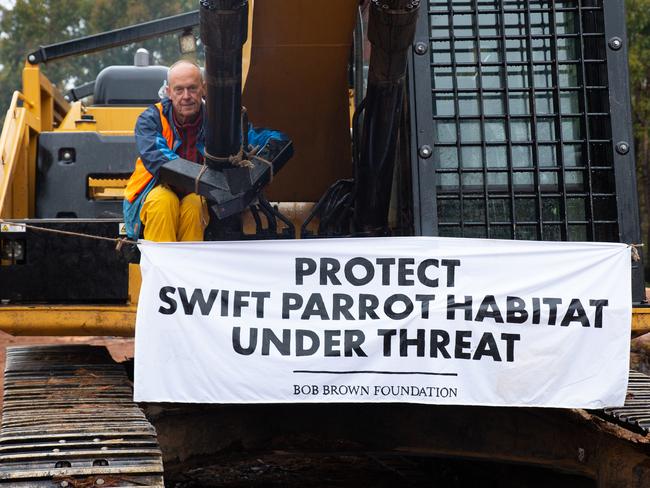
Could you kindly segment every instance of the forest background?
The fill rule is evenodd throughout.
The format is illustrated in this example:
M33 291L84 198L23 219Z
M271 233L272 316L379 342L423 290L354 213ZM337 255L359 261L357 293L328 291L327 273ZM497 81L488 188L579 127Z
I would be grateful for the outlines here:
M27 55L39 46L100 32L197 9L197 0L0 0L0 123L3 119L13 91L20 88L22 69ZM637 165L637 176L643 240L645 245L646 282L650 280L650 0L625 0L627 16L630 76ZM41 66L48 78L62 88L71 88L93 80L104 67L117 64L131 64L137 47L146 47L152 54L152 63L169 64L179 57L178 40L174 35L160 38L79 57L60 60Z

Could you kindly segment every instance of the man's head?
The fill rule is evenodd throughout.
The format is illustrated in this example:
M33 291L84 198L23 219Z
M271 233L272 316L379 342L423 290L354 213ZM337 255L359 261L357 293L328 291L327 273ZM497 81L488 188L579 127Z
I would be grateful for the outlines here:
M204 92L204 85L200 69L197 65L188 60L180 60L173 64L170 68L168 72L167 94L172 103L175 115L179 122L183 123L191 119L199 113L201 108L202 99Z

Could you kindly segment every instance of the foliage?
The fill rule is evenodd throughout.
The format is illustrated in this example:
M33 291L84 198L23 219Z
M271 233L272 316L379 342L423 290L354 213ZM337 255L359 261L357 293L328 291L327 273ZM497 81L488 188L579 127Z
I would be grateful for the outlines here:
M637 160L637 174L639 193L639 199L641 206L641 220L646 251L650 243L650 0L626 0L628 37L630 77L630 85L632 98L636 156ZM650 264L646 254L646 266Z
M0 44L0 86L4 88L0 98L0 116L4 116L12 92L21 87L21 73L27 54L44 45L92 34L189 11L199 7L194 0L149 0L145 2L138 0L17 0L13 8L0 7L0 30L2 37ZM178 42L174 34L158 39L154 39L141 43L115 48L97 53L54 61L41 67L51 81L61 88L68 88L93 80L104 67L117 64L132 64L135 51L141 46L151 50L153 63L170 64L179 57Z

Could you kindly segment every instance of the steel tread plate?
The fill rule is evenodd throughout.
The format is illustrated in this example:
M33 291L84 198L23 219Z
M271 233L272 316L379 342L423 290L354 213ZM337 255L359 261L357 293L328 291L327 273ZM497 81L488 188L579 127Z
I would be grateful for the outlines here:
M65 481L94 484L98 477L120 479L132 486L163 486L162 455L157 443L155 430L139 407L132 400L132 386L122 366L114 362L105 348L98 346L37 346L8 348L5 375L4 398L0 436L0 485L37 487Z

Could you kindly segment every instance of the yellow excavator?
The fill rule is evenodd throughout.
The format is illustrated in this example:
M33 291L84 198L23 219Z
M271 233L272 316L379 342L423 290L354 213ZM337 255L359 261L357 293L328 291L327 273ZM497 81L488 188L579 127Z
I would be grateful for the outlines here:
M215 240L422 235L545 240L640 241L627 73L623 0L370 0L332 0L326 4L306 0L201 0L197 11L41 48L26 56L22 89L13 93L0 138L0 330L16 335L133 337L140 282L137 251L126 238L122 210L123 190L137 156L133 135L135 120L149 104L157 102L168 68L150 65L146 51L138 51L134 65L106 67L93 82L63 94L39 71L40 64L168 34L179 34L182 52L191 56L198 27L206 54L207 109L211 130L205 147L214 158L205 174L181 159L165 167L160 178L207 196L213 217L205 238ZM551 472L556 486L646 486L650 481L650 377L631 372L629 406L599 412L399 405L272 405L201 407L133 404L129 373L102 348L86 346L39 346L8 349L0 443L0 486L163 486L163 468L194 456L228 451L259 452L264 450L373 453L381 455L445 457L529 466ZM272 147L250 168L231 168L225 162L238 151L247 118L257 126L279 129L291 139ZM642 262L633 262L633 336L650 331L650 309L645 307Z

